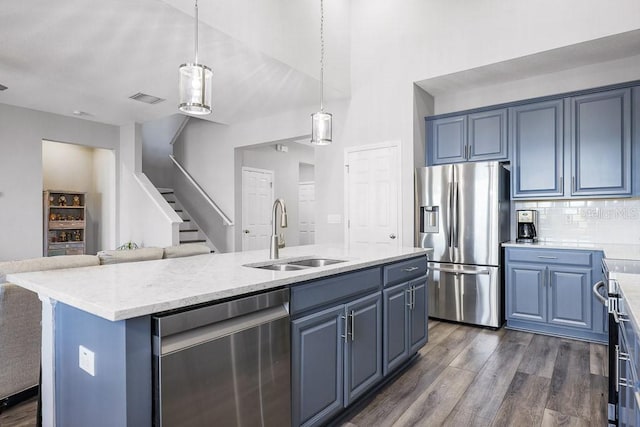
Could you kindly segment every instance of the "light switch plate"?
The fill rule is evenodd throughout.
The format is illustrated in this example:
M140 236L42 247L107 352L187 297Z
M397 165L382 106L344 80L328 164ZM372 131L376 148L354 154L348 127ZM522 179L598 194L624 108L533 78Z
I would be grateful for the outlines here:
M79 347L79 367L86 372L92 376L95 376L95 357L94 352L81 345Z

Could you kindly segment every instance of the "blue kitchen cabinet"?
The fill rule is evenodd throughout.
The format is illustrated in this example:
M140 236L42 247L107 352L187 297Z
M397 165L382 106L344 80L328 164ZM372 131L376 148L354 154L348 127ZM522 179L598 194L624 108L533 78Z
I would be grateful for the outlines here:
M294 426L311 426L320 425L327 419L341 411L344 406L344 383L343 379L344 363L344 305L335 307L305 316L292 322L292 413Z
M619 375L615 380L618 385L618 426L623 427L640 426L640 408L636 396L640 391L640 383L638 374L640 366L640 361L638 352L640 343L638 340L638 334L633 325L626 316L620 316L621 321L618 324L618 345L616 345L615 353L618 358L617 363L618 369L609 375Z
M549 302L548 322L552 324L592 330L592 302L593 298L592 291L592 276L590 267L576 267L564 266L560 267L548 266L548 298ZM593 309L601 309L600 305L593 303Z
M601 342L606 342L607 338L605 322L606 314L603 307L592 294L592 285L601 278L602 274L600 269L602 253L598 251L590 251L507 247L506 252L506 314L507 326L511 328Z
M382 378L382 295L378 292L364 297L346 305L347 334L344 340L346 344L345 349L345 406L347 406L358 397L368 390Z
M462 162L466 160L467 136L467 116L460 116L438 119L427 122L428 132L431 143L427 146L431 148L431 165Z
M389 287L383 290L384 309L383 322L384 320L383 373L386 375L402 364L420 348L426 343L428 338L426 276Z
M563 100L555 100L523 105L511 108L509 114L510 119L509 126L510 137L512 142L512 199L560 197L564 195L563 175L564 153L564 132L563 127L564 117Z
M516 263L507 263L507 285L506 295L507 313L507 319L518 319L530 322L539 322L546 323L546 314L545 281L546 267L534 264Z
M582 95L571 98L571 150L572 154L571 175L571 196L620 196L631 195L631 88Z
M507 129L507 108L493 110L436 119L427 121L429 140L427 144L430 160L426 163L431 165L455 163L469 161L506 160L508 156Z
M494 110L471 114L468 115L468 138L467 161L507 160L508 156L507 129L507 108Z

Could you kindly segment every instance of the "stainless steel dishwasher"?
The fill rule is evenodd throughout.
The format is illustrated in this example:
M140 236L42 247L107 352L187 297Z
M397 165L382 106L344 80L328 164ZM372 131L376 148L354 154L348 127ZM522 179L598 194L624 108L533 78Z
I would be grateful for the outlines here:
M289 289L283 289L186 311L153 317L154 379L154 421L156 426L290 426L290 358Z

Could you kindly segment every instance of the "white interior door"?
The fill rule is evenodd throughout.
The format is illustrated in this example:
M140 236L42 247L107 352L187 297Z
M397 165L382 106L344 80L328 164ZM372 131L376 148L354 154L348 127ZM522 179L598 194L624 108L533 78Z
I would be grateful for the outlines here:
M368 244L395 246L401 246L401 240L399 235L401 213L400 185L399 143L387 143L370 146L364 146L347 149L345 153L345 179L346 233L349 245Z
M274 171L242 167L242 250L268 249L269 245L271 232L271 209L274 197L273 180Z
M299 220L299 244L302 245L315 244L315 182L299 182L299 195L298 199L299 203L299 208L298 212Z

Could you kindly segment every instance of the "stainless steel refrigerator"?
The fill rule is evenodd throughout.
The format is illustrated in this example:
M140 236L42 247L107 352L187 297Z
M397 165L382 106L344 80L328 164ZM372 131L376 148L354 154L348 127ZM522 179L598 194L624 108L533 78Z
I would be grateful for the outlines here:
M501 162L479 162L417 168L415 173L416 231L416 246L434 249L428 257L429 317L493 327L500 327L504 321L504 298L501 243L509 239L509 172Z

